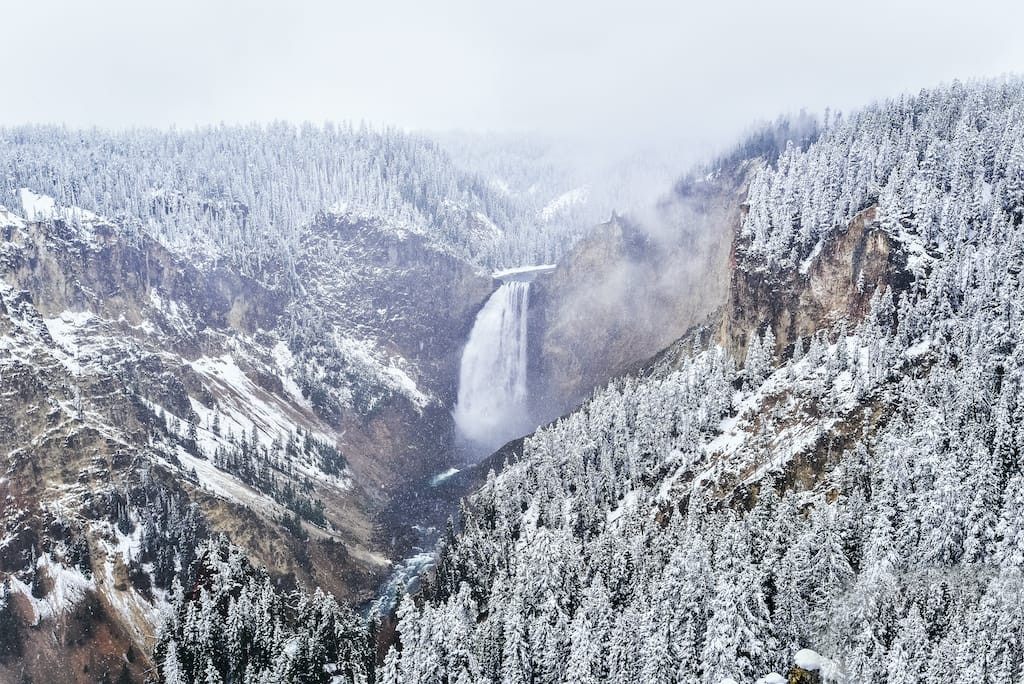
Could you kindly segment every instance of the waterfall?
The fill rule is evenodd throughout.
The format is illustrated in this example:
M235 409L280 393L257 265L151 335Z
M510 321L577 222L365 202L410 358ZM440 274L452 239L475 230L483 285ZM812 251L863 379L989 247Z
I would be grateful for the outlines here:
M462 356L457 401L453 414L459 436L479 453L492 451L506 442L529 431L529 417L527 405L527 313L530 282L522 280L507 280L495 291L478 314Z

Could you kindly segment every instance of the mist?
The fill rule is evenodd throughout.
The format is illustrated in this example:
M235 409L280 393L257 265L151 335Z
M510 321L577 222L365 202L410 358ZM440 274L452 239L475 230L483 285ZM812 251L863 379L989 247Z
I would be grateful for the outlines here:
M949 81L1012 72L1024 65L1024 46L1016 35L1024 14L1019 3L888 2L822 3L812 1L683 3L648 0L545 3L536 0L500 5L459 0L429 3L404 0L364 3L307 0L294 3L183 0L153 4L121 0L71 1L44 0L6 6L4 42L8 59L0 124L52 122L84 127L178 126L274 120L360 120L418 130L535 131L614 151L669 144L695 151L693 157L719 150L754 121L797 110L850 109L869 101Z

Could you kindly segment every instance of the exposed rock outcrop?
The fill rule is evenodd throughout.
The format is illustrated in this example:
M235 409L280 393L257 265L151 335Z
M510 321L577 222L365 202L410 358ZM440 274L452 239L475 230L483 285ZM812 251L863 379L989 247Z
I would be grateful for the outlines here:
M780 271L756 266L757 260L745 258L745 242L737 235L733 259L736 263L719 330L719 341L735 359L742 362L751 335L761 333L770 325L776 341L776 356L786 352L798 338L803 338L843 320L853 325L863 318L875 293L888 287L897 292L907 289L912 281L906 269L906 255L896 240L879 226L876 207L869 207L859 213L844 231L837 232L825 241L798 267Z
M308 229L290 285L270 286L225 267L199 267L155 241L108 227L83 231L59 219L45 222L9 221L0 248L0 454L0 585L9 579L23 675L39 681L139 680L147 667L161 596L166 599L170 578L152 586L168 562L167 548L185 548L192 542L161 529L170 514L191 535L225 533L284 586L318 586L344 599L368 599L388 570L388 538L376 525L396 483L434 471L447 453L451 419L447 410L457 387L459 348L493 282L425 239L373 221L326 216ZM0 681L9 674L0 661Z
M614 217L589 238L581 242L550 277L540 280L531 294L531 337L535 344L532 388L539 391L547 417L558 415L583 399L591 390L640 361L648 359L684 334L692 326L703 321L725 302L729 285L729 251L741 217L740 207L752 165L704 179L682 182L652 216L633 218Z

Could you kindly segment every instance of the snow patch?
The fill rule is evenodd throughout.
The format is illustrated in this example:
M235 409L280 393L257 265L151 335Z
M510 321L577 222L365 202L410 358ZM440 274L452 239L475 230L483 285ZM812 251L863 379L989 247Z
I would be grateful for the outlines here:
M313 410L311 403L304 397L300 388L292 376L292 371L296 363L294 356L284 341L280 341L272 348L272 355L276 364L283 387L287 395L298 405L309 411Z
M904 353L907 358L913 360L925 355L931 350L932 342L930 338L925 338L924 340L908 348Z
M797 666L808 671L817 671L821 669L822 663L822 656L813 650L804 648L798 651L794 657L794 661Z
M693 461L692 457L687 457L680 449L676 449L671 452L666 460L666 464L678 464L674 472L662 480L657 493L654 499L656 502L663 503L669 501L669 495L676 482L687 469L693 465Z
M811 252L799 265L799 273L802 275L807 275L814 262L820 254L823 246L823 240L819 240L814 247Z
M261 511L271 517L280 517L285 509L269 497L258 492L228 473L219 469L211 462L207 460L196 458L180 447L175 455L185 467L194 470L202 486L215 495L223 499L237 503L257 511Z
M156 309L162 311L163 309L163 302L159 294L155 288L151 288L149 292L149 299L152 306Z
M57 219L64 221L78 229L79 237L85 241L89 246L94 248L98 247L97 236L95 230L98 226L114 227L111 222L92 212L78 207L59 207L53 197L36 193L26 188L22 188L19 192L23 213L28 221L33 222L49 221Z
M222 419L226 417L248 434L255 427L260 443L269 448L277 437L290 434L296 427L296 420L285 413L290 410L284 402L278 403L277 398L254 383L237 364L231 352L218 357L202 357L190 363L193 369L211 381L217 390L216 396ZM192 408L199 417L201 426L209 425L214 412L199 402L192 399Z
M20 229L26 228L26 221L12 212L0 204L0 228L6 228L10 227Z
M755 681L755 684L787 684L788 680L784 677L776 672L771 672Z
M616 523L626 513L635 509L637 504L637 494L636 490L631 490L625 494L621 503L617 508L606 513L606 519L608 524Z
M413 379L397 365L404 359L389 358L385 361L377 358L383 354L377 350L372 340L363 340L337 335L334 341L348 362L360 369L392 391L406 397L418 408L424 408L431 399L420 390Z
M382 233L392 234L400 240L405 240L409 234L423 235L425 230L414 219L419 217L410 217L397 214L385 217L376 208L354 201L340 201L330 207L327 212L339 220L352 225L364 224L371 225ZM445 203L451 202L445 199Z
M120 617L119 623L131 630L139 641L146 639L160 623L163 615L169 604L163 591L156 589L154 593L155 603L150 605L138 592L128 589L118 589L115 574L115 562L109 557L105 560L102 581L105 588L104 594L115 611Z
M903 246L907 256L907 268L917 277L924 277L935 261L935 257L929 254L920 236L904 229L899 232L898 239Z
M564 212L574 206L584 204L588 201L590 193L589 186L581 186L563 193L548 203L540 212L540 217L543 222L548 222L559 214Z
M557 268L557 264L544 264L540 265L533 265L510 268L495 271L490 275L493 279L505 281L509 280L526 281L532 281L536 275L550 273Z
M814 386L826 375L827 358L839 354L838 343L829 344L815 366L808 355L795 362L791 361L775 370L756 389L736 392L732 400L733 412L720 421L716 435L699 447L703 463L690 482L693 492L719 480L725 472L731 473L740 482L750 484L783 467L795 456L813 447L821 436L858 406L856 371L862 380L870 363L869 351L857 336L851 335L844 339L848 367L831 378L830 391L835 399L834 413L818 417L807 407L815 401ZM676 466L678 456L674 455L665 462L674 466L676 470L663 480L655 500L667 501L678 481L686 474L695 471L695 458L685 458ZM774 415L767 442L761 436L766 415ZM764 412L767 406L774 407L772 411Z
M475 212L474 217L478 223L482 225L494 238L499 238L503 235L503 231L487 216L481 212Z
M39 557L36 568L45 573L52 583L52 589L41 599L32 595L31 587L12 575L10 579L12 589L21 592L30 604L33 612L32 625L38 625L41 621L53 619L67 612L80 602L90 592L95 591L96 586L94 580L85 577L77 567L68 567L56 562L48 555Z
M155 287L149 290L148 298L151 306L156 310L163 314L165 320L177 329L184 330L188 328L188 325L183 317L181 308L175 300L163 298Z
M95 317L91 312L66 310L57 318L43 320L52 338L63 346L71 345L72 349L76 344L74 337L74 331L85 326Z
M57 215L56 204L53 198L45 195L37 194L26 188L22 188L19 192L19 196L23 213L28 221L40 221L54 219Z
M90 312L63 311L58 318L46 319L43 322L51 338L58 349L54 350L54 356L73 374L80 375L84 370L79 357L84 348L78 337L80 330L98 319Z
M136 525L134 531L130 534L123 534L115 526L113 529L114 537L116 540L116 544L108 549L109 553L120 555L125 564L127 564L140 556L142 547L142 525Z

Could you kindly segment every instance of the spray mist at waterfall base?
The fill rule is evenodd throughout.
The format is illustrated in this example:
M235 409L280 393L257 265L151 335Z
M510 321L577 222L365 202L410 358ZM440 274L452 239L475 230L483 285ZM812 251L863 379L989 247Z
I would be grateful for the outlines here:
M478 314L462 357L458 396L453 412L457 435L457 445L467 461L472 462L494 451L507 442L532 430L528 400L527 375L528 356L527 319L530 281L524 278L508 279L495 291Z
M392 531L392 552L395 557L405 557L383 589L379 599L367 610L376 615L388 615L395 607L396 598L403 592L410 593L415 590L417 578L437 560L434 550L445 521L457 512L461 498L472 490L473 476L464 474L509 441L534 431L537 425L527 383L528 357L528 309L530 284L537 275L555 270L553 265L514 268L492 274L501 283L478 313L462 354L457 399L452 414L455 424L455 452L449 460L449 467L425 479L406 482L401 490L393 494L383 528Z

